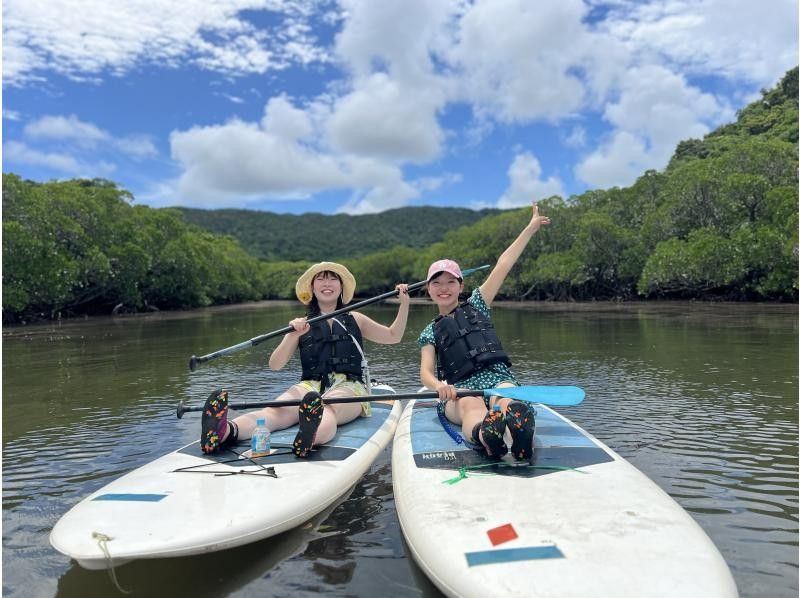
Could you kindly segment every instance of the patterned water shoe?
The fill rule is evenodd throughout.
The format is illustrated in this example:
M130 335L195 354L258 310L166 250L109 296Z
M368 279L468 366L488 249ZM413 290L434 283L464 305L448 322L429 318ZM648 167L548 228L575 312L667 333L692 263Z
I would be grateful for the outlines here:
M227 418L228 406L228 391L219 389L212 392L206 400L202 414L200 445L203 452L208 454L218 451L221 445L228 426Z
M506 425L505 419L500 411L490 411L483 420L480 427L483 443L487 450L488 455L498 459L503 457L508 451L503 438Z
M535 413L533 408L527 403L519 401L512 401L508 407L505 416L505 421L512 438L511 452L516 460L530 460L533 455L533 443L535 428Z
M306 394L301 401L299 408L299 430L293 443L293 452L297 457L306 458L310 455L313 444L316 437L316 433L322 418L324 407L321 396L317 393L312 391Z

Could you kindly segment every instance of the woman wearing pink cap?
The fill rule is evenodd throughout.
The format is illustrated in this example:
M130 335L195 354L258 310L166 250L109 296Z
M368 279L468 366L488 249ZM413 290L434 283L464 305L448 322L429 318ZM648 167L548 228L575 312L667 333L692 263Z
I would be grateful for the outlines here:
M504 280L532 237L542 225L550 224L549 218L539 215L537 203L533 202L531 220L515 240L502 254L484 283L473 291L467 302L459 303L459 296L464 287L461 270L455 261L447 259L436 261L430 267L427 274L428 292L440 313L421 333L418 342L421 348L421 381L427 387L438 391L447 419L461 425L464 436L496 459L509 452L504 437L507 427L511 438L511 451L516 460L531 459L534 428L534 413L527 403L498 397L484 398L482 394L460 398L456 396L456 388L480 390L519 385L510 369L511 363L500 342L491 321L490 306Z

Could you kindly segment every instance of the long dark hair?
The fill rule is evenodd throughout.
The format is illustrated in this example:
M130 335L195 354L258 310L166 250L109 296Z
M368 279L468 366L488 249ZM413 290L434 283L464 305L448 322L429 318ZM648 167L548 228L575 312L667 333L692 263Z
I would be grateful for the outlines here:
M339 281L343 292L343 285L341 277L334 272L328 270L317 273L312 279L311 283L312 299L308 306L306 316L308 318L315 317L321 314L321 311L316 297L313 292L313 282L318 277L326 274L330 277L334 277ZM343 305L341 293L337 299L336 310L341 309Z

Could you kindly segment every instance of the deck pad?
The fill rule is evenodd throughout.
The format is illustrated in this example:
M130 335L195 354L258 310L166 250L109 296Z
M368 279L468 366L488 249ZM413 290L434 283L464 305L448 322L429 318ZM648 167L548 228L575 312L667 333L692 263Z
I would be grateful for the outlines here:
M536 410L536 429L534 439L534 452L532 460L517 463L506 459L497 463L487 458L484 452L475 450L453 439L444 429L436 411L435 402L416 401L411 417L411 439L414 462L418 468L451 469L469 468L481 466L482 471L509 476L533 477L551 474L565 468L576 468L613 461L613 457L595 442L549 410L541 409ZM453 429L461 435L458 425L450 424Z
M327 443L314 449L306 461L340 461L349 457L383 425L392 410L392 405L383 403L373 403L371 417L360 417L353 421L338 427L336 435ZM265 465L273 465L293 462L297 459L292 452L292 444L299 428L298 424L288 428L270 433L270 441L272 451L270 455L253 459L240 459L239 455L250 448L250 440L241 440L232 446L227 446L215 453L207 454L202 452L198 442L180 449L181 453L205 459L211 462L233 465L253 462Z

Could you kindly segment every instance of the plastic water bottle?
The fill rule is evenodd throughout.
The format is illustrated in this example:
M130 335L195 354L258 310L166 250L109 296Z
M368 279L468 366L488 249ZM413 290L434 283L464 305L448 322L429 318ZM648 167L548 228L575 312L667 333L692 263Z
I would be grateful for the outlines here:
M262 457L270 454L270 432L266 425L264 417L257 419L256 427L251 438L251 457Z

